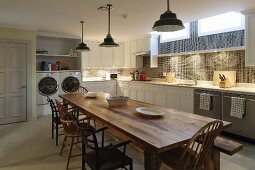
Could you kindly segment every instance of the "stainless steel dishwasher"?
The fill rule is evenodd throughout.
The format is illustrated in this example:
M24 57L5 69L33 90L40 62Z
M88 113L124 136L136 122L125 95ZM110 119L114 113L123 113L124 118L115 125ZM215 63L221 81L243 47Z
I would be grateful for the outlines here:
M198 89L195 89L194 94L194 113L200 115L213 118L222 120L221 102L221 92L217 91L207 90ZM200 94L202 94L203 93L210 94L211 98L211 109L208 111L200 109Z
M222 104L223 120L225 121L232 122L232 126L231 127L226 129L225 131L237 135L252 139L255 139L255 96L249 95L238 94L228 93L223 93L222 97L223 102ZM243 119L241 119L235 118L230 116L231 108L231 97L239 97L244 98L246 102L245 115Z

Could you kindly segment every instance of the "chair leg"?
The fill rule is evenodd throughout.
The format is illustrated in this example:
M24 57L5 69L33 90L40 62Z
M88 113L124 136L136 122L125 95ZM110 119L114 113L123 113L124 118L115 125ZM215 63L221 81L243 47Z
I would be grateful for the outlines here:
M74 137L73 136L70 144L70 148L68 158L66 169L68 169L69 164L72 152L73 145L74 141Z
M87 169L85 167L85 155L84 157L85 153L85 147L83 143L82 144L82 170L83 170Z
M65 135L62 146L60 153L60 157L62 154L63 150L65 146L65 141L66 143L67 136Z
M58 133L59 128L58 130L58 124L56 124L56 130L55 128L56 132L56 146L58 146L58 136L59 138Z
M52 119L52 140L54 137L54 123Z
M133 161L131 161L130 166L130 170L133 170Z

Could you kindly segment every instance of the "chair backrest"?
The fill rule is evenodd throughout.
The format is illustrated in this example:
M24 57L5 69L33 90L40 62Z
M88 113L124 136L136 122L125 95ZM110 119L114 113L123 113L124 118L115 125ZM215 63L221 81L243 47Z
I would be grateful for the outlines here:
M84 94L88 92L88 91L85 87L79 86L75 86L71 91L70 93L73 94Z
M91 128L86 128L82 127L78 124L76 123L77 128L80 130L80 134L81 134L82 141L86 146L86 147L91 149L97 152L98 154L99 148L98 141L96 136L95 129Z
M52 117L54 118L58 118L59 117L59 113L57 108L53 100L48 97L47 100L50 104L51 109L52 113Z
M180 162L184 165L185 169L192 169L197 170L202 168L205 164L205 159L208 154L210 154L214 143L215 138L219 135L221 131L223 126L223 122L221 121L216 120L207 124L198 131L193 136L188 142L185 147L185 149L180 159Z
M58 108L60 120L62 124L64 129L64 133L66 134L70 134L75 131L74 130L75 128L77 132L78 130L75 123L76 123L76 119L75 114L77 113L68 112L66 108L57 100L56 99L57 110Z

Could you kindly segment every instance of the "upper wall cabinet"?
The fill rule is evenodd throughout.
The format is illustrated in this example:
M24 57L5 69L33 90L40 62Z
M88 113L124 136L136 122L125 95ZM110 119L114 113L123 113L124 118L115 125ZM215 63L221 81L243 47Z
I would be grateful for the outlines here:
M124 67L124 63L125 61L124 56L125 58L124 53L124 44L119 44L119 47L115 47L114 50L114 67L120 68Z
M245 65L248 66L255 66L255 28L255 9L252 11L245 12L246 18L245 20L246 24L246 37L245 44L246 48L245 55Z
M113 57L114 52L114 48L112 48L102 47L102 66L105 67L113 67L113 59L114 55Z
M124 42L124 66L125 68L129 68L131 65L131 43L130 42L126 42L125 44Z
M96 67L101 67L102 63L102 56L101 58L102 52L100 46L99 48L99 44L98 42L94 42L90 41L91 42L86 42L91 51L87 52L82 52L82 68L89 68L93 67L98 68Z

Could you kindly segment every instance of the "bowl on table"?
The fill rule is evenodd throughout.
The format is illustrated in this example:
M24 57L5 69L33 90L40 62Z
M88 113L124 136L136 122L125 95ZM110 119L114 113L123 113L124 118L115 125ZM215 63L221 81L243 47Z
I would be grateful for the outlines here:
M97 97L97 93L95 92L88 92L83 95L87 98L96 98Z
M121 106L126 105L126 104L129 99L129 97L123 96L109 96L111 97L106 97L107 102L108 102L110 107L117 106Z

